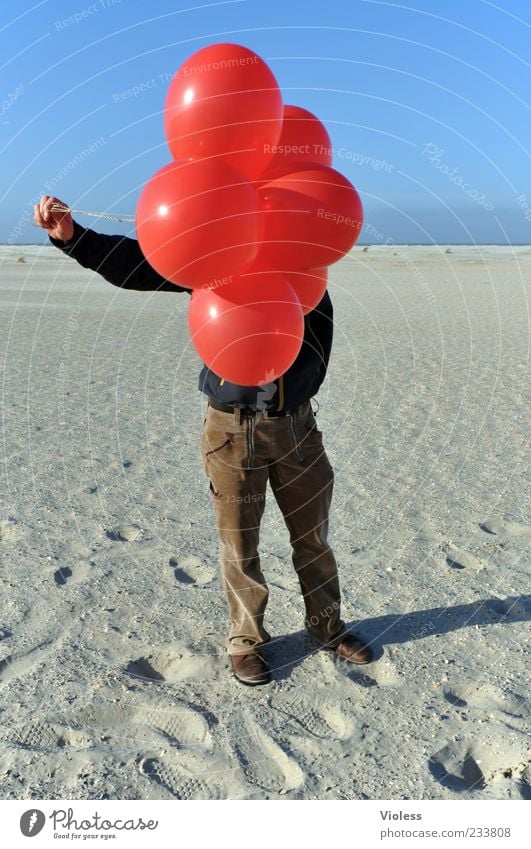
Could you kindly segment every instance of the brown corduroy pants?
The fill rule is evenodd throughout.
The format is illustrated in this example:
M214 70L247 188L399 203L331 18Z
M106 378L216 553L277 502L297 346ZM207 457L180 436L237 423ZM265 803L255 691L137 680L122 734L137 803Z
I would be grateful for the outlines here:
M227 643L229 655L249 654L270 638L263 623L269 591L261 570L258 549L260 523L265 506L267 483L269 482L289 531L294 563L303 595L306 610L305 625L309 633L320 643L333 647L343 640L346 630L340 616L340 593L336 561L327 540L329 512L335 475L323 448L322 435L317 428L311 406L308 401L287 417L269 417L267 413L245 414L238 410L224 412L208 407L201 437L201 452L205 471L209 480L219 536L222 578L230 613L230 627Z

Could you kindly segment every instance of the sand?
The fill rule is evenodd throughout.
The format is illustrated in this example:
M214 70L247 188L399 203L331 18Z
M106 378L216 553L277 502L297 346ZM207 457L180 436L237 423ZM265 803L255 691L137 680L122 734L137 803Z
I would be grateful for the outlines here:
M270 496L263 521L261 555L271 591L266 628L276 637L266 650L276 679L267 687L245 688L231 677L224 651L226 609L218 574L217 538L198 447L205 401L196 388L200 363L187 337L187 295L121 292L50 247L0 247L0 311L2 391L0 542L2 601L0 617L0 790L3 799L531 799L525 654L529 615L529 496L527 379L531 253L530 248L359 247L329 272L336 317L335 342L328 376L319 394L318 420L337 475L330 536L339 564L346 622L373 641L378 661L356 669L317 649L303 631L303 608L281 515Z

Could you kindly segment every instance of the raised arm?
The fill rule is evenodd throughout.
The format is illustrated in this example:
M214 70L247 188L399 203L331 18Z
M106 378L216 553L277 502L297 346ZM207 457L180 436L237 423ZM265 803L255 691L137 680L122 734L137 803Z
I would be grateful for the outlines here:
M53 205L68 206L55 197L43 196L39 203L35 205L35 223L47 232L51 243L73 258L81 265L98 273L113 285L126 289L142 291L191 292L188 288L175 285L157 273L149 264L143 255L136 240L119 235L111 235L101 234L83 227L73 220L70 212L52 212Z

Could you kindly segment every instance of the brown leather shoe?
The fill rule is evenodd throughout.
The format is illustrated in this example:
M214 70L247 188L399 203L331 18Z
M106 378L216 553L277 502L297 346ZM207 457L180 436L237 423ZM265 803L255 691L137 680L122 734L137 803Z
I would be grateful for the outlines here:
M333 648L335 654L347 661L353 663L360 665L364 665L372 662L374 656L370 647L361 639L353 635L347 634L339 644Z
M271 682L271 674L268 665L262 656L257 653L249 653L251 654L230 656L231 664L234 675L241 683L253 686L265 684Z

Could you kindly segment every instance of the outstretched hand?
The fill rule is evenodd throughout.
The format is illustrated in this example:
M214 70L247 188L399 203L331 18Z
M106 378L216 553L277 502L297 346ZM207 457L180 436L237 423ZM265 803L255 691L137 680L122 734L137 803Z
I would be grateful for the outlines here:
M65 207L68 205L56 198L57 197L42 196L39 203L35 204L34 211L34 219L36 224L44 229L50 237L58 240L67 241L73 237L74 229L73 219L70 212L65 212L51 211L54 205Z

